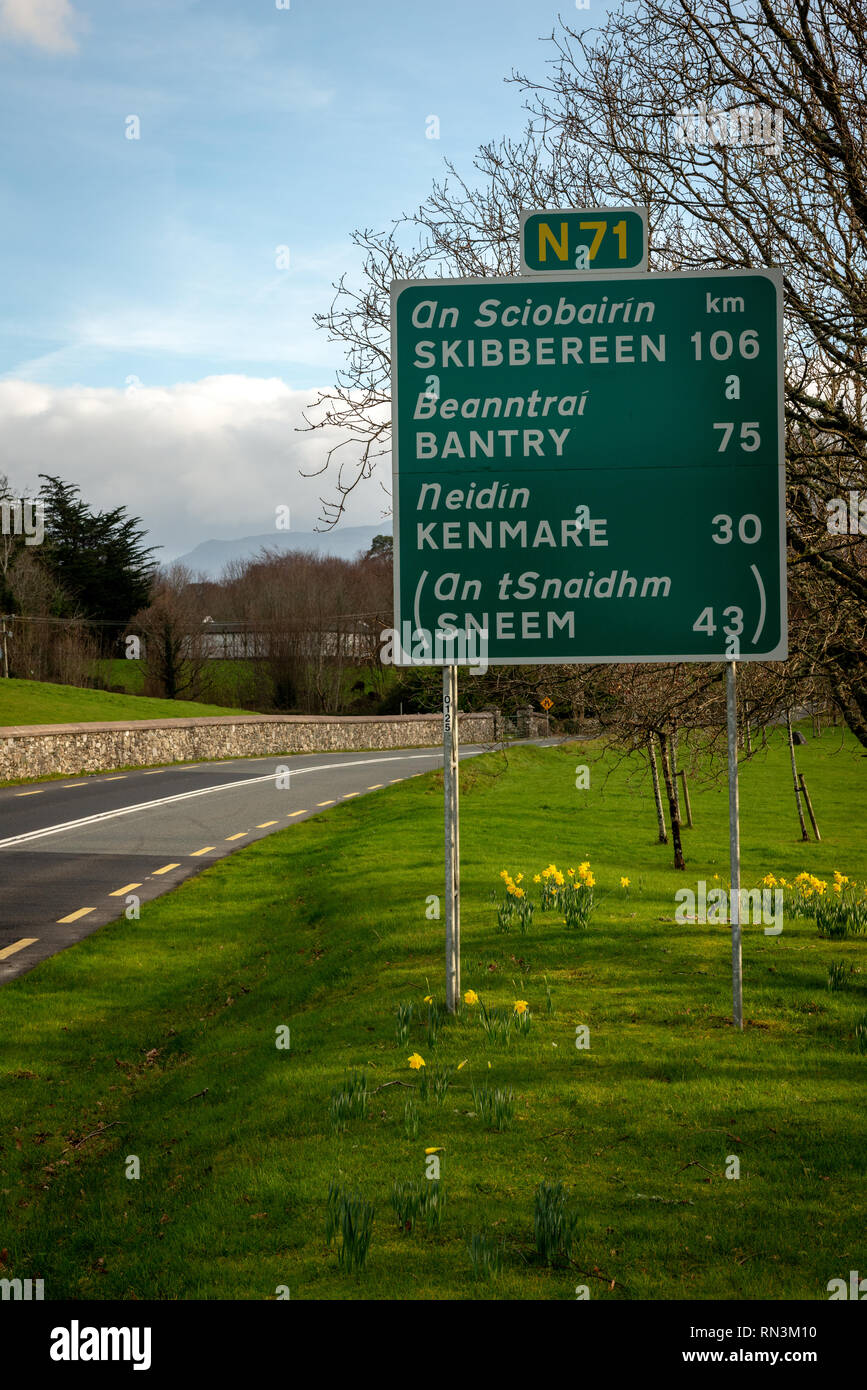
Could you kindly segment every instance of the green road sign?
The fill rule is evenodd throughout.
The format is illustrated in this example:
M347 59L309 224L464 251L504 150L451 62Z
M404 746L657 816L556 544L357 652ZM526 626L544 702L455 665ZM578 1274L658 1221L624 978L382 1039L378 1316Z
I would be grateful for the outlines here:
M786 657L781 275L775 270L482 279L403 281L392 285L393 441L397 663L520 663L770 660Z
M552 272L560 274L573 270L596 271L626 270L647 271L647 216L645 208L597 209L522 212L520 229L523 269L531 273Z

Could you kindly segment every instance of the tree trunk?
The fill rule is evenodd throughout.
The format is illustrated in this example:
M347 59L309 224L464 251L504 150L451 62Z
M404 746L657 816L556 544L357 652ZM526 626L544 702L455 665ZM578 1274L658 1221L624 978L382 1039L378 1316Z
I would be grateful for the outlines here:
M678 775L678 727L674 724L670 737L670 748L671 770L678 824L682 824L682 819L680 801L680 793Z
M809 837L804 816L799 785L792 732L791 713L787 709L786 714L786 722L790 752L791 764L796 803L802 832L801 837L803 841L809 841Z
M658 822L658 843L666 844L668 840L659 780L658 770L652 734L648 739L647 745L652 777L653 790Z
M679 807L677 793L672 773L668 736L660 731L658 735L663 776L669 807L674 857L674 869L683 871L686 867L681 841Z

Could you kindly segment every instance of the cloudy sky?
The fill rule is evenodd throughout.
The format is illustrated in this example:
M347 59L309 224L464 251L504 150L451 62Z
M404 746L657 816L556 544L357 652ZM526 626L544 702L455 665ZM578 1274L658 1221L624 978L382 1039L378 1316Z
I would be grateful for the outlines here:
M323 461L323 437L296 433L301 409L331 380L342 356L310 320L330 303L332 282L356 267L348 235L355 226L381 228L422 200L447 157L467 169L480 142L522 129L521 94L502 80L516 65L541 73L558 9L579 25L603 19L602 0L580 10L537 0L192 0L0 0L0 233L4 289L0 333L0 468L20 491L32 487L40 470L78 482L88 502L129 506L170 558L209 538L261 533L272 528L276 505L289 504L297 530L315 525L323 479L303 478ZM353 499L346 524L377 523L389 501L374 484ZM440 140L424 138L429 114L440 116ZM289 246L289 270L275 266L279 246Z

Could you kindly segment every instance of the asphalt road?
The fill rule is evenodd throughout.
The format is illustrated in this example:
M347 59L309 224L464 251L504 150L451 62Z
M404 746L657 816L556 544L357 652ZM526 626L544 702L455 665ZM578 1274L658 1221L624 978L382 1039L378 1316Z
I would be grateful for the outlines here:
M442 748L361 753L332 753L233 760L74 778L0 789L0 984L23 973L47 957L78 942L99 927L124 915L127 896L135 894L142 904L170 890L208 864L255 840L320 812L347 798L368 794L442 765ZM480 746L461 748L462 759L484 751Z

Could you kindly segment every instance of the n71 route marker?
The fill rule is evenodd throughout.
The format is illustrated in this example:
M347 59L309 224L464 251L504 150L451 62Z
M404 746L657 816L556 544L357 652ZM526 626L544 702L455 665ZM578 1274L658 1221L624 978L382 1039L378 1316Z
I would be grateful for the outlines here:
M647 214L644 208L631 207L615 209L607 208L530 211L521 214L521 244L522 268L530 273L582 270L590 272L628 270L647 271Z
M577 273L509 278L396 282L392 288L393 440L397 664L470 663L510 664L778 660L787 655L782 373L782 282L775 270L592 275Z

